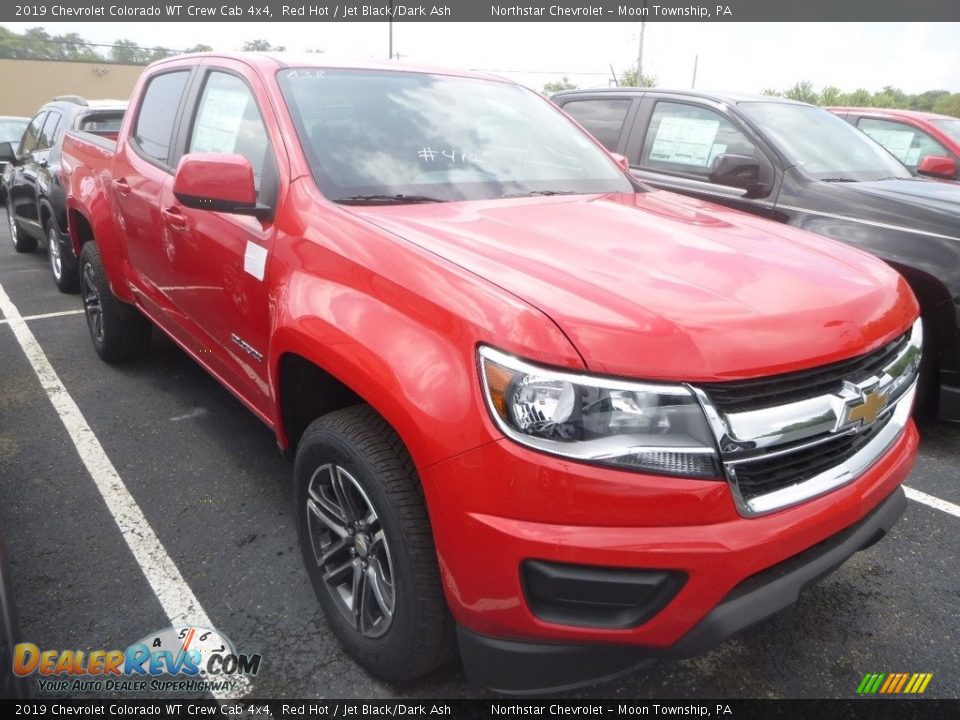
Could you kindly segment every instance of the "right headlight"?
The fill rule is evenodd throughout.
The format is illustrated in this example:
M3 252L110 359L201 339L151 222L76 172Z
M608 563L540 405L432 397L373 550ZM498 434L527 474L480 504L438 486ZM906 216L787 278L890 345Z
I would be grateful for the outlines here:
M488 346L481 346L478 351L481 379L489 409L499 428L514 441L544 452L586 462L645 472L696 478L723 479L713 438L702 409L693 393L682 385L638 383L544 368L531 364Z

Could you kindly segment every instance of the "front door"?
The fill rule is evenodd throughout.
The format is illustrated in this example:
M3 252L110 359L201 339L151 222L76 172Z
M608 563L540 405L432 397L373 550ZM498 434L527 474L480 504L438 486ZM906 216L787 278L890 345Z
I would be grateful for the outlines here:
M704 104L688 98L666 98L648 94L638 115L627 149L632 171L639 179L654 186L763 216L771 216L774 206L774 167L764 153L734 118ZM745 190L711 181L710 175L716 158L723 154L752 157L760 166L760 177L768 187L765 193L751 194Z
M270 321L266 276L268 261L277 234L272 220L187 208L179 203L168 184L161 198L161 212L169 231L172 255L166 292L178 316L190 335L204 339L208 346L200 349L201 358L261 414L270 415L270 394L267 355ZM187 154L219 153L240 154L253 166L259 204L274 207L277 201L278 173L277 162L269 131L252 85L243 75L226 67L207 68L184 148Z

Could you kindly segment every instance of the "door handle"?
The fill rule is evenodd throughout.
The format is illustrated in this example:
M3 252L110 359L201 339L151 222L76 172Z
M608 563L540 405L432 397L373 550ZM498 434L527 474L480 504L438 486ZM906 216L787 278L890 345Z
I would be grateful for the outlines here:
M118 179L114 179L113 182L114 185L121 196L125 196L129 194L131 190L129 183L123 178Z
M182 230L186 229L187 225L187 220L178 207L174 206L163 208L161 208L161 212L167 225L173 229Z

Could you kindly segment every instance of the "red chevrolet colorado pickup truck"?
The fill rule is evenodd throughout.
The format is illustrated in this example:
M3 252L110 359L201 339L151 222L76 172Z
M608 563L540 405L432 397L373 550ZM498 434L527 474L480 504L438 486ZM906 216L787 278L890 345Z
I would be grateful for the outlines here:
M848 247L745 214L644 187L577 125L538 94L497 78L393 65L339 66L279 57L198 55L156 62L140 79L116 143L75 132L65 142L70 237L79 255L83 304L94 345L106 362L129 360L147 351L152 324L164 331L274 430L280 447L295 454L293 494L304 563L330 627L356 660L381 677L400 680L422 675L459 651L470 678L501 690L564 687L604 677L654 658L696 654L794 602L800 590L885 534L906 507L901 483L910 470L918 440L910 415L922 342L917 303L904 280L881 262Z

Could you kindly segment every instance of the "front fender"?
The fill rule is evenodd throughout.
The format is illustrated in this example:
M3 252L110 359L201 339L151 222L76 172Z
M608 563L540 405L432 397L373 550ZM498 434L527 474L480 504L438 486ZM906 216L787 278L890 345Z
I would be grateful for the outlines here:
M417 467L422 468L471 449L500 436L488 416L480 386L476 355L477 344L486 343L542 363L583 370L585 364L570 342L546 315L491 283L439 257L334 210L296 227L296 236L284 238L270 267L274 324L268 354L273 388L280 388L280 361L286 353L298 354L341 382L371 405L390 423L405 443ZM288 448L279 392L274 392L279 443Z

